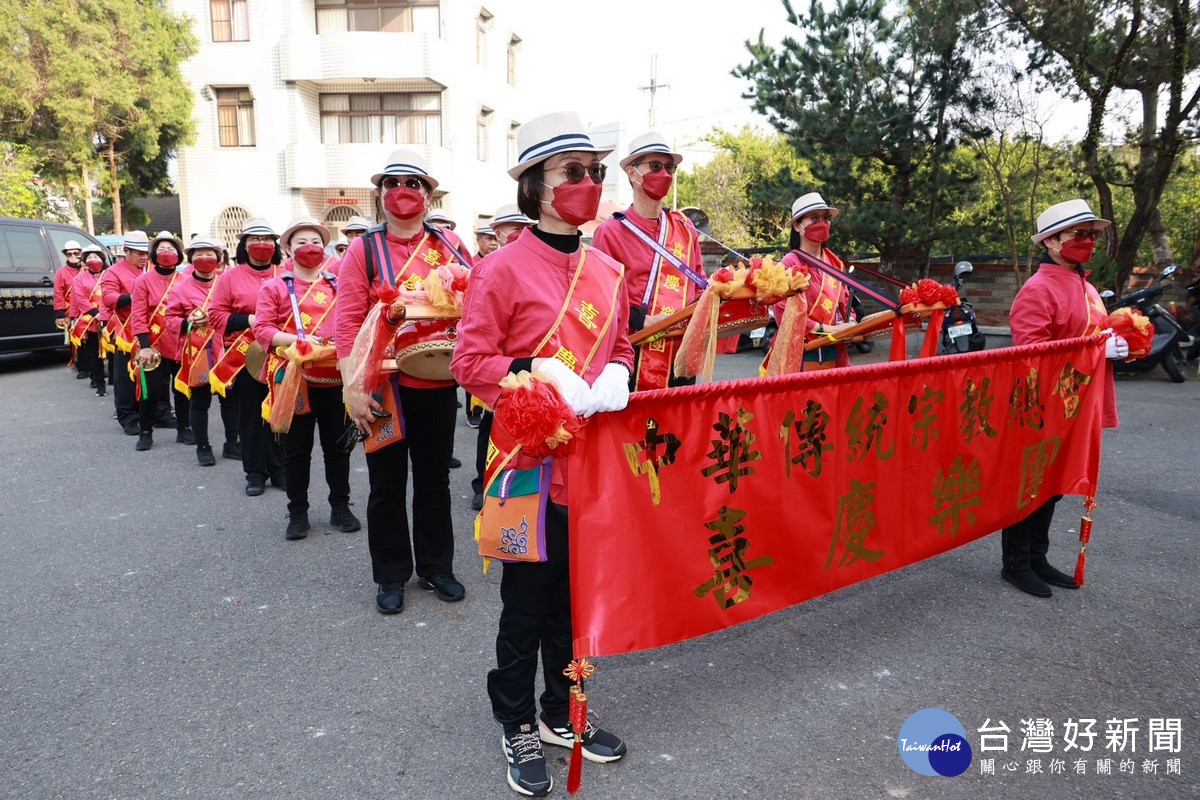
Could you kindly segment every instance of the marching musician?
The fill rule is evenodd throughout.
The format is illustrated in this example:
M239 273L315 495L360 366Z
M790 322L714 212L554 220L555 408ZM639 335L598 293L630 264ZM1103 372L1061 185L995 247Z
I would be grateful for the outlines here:
M658 132L648 132L632 139L628 154L619 162L633 189L633 204L622 214L614 215L600 224L593 237L593 245L626 266L626 289L630 300L630 334L680 311L699 297L704 273L698 235L692 222L680 212L665 209L661 202L671 190L674 174L682 159ZM637 391L694 384L695 378L677 378L672 371L680 340L663 338L637 348L632 388Z
M519 161L508 173L518 181L519 209L538 223L479 264L471 278L451 369L461 385L493 408L498 398L500 381L508 374L533 369L553 378L567 404L582 417L626 407L634 357L627 333L629 305L623 288L622 265L598 249L582 245L579 226L596 218L606 168L599 161L610 152L593 145L576 113L560 112L528 120L518 134ZM504 563L496 667L488 673L488 689L495 718L502 725L508 784L517 792L535 797L547 794L554 783L546 768L542 742L571 748L574 735L568 720L568 680L563 673L572 657L565 462L553 460L549 503L544 507L546 562ZM582 737L585 758L606 763L622 758L627 748L621 739L589 723ZM534 690L540 650L545 688L538 716Z
M245 493L249 496L262 496L268 476L277 488L287 488L280 446L262 417L261 406L267 395L267 386L262 380L261 371L266 355L254 339L252 328L258 295L263 284L279 274L283 255L277 235L265 219L253 218L247 221L238 238L233 266L220 274L209 308L210 325L224 337L224 353L210 372L210 384L220 393L225 393L232 384L238 412L238 425L243 469L246 477Z
M130 354L134 341L129 326L133 287L137 277L143 273L148 262L149 239L144 231L127 232L123 240L124 256L101 276L102 300L101 321L105 323L106 335L112 343L113 351L111 376L114 388L114 401L118 421L127 435L140 435L139 410L136 404L134 383L129 371ZM174 420L163 417L158 420L159 425L174 424Z
M209 317L209 308L216 285L222 247L202 238L194 238L184 252L191 268L183 273L170 291L165 315L167 326L176 331L179 338L180 365L175 382L176 389L188 397L188 421L195 443L198 463L202 466L214 466L215 460L209 438L208 415L212 400L212 392L209 382L209 371L223 352L223 338L213 330ZM237 412L231 392L228 398L220 397L220 411L225 432L224 458L241 457L237 452Z
M101 341L102 285L100 277L107 265L107 254L99 245L89 243L81 249L81 258L83 266L72 282L70 289L70 305L67 313L72 322L69 332L70 340L76 349L77 359L91 379L91 385L97 397L105 397L107 381Z
M405 584L416 570L419 588L434 592L439 599L449 602L463 600L466 591L453 572L454 545L449 480L457 405L455 383L451 380L428 380L396 372L380 388L394 398L403 438L366 455L370 486L367 510L367 529L374 581L377 585L376 608L382 614L397 614L403 609ZM376 303L383 284L409 290L419 289L436 266L460 259L471 266L462 241L451 231L426 225L423 218L438 180L429 174L422 157L410 150L393 151L385 167L371 178L381 202L386 222L353 241L341 263L335 337L342 375L352 373L351 351L370 308ZM378 398L347 393L351 421L365 434L376 419L387 416ZM412 513L411 538L406 499L411 461Z
M477 247L477 251L474 258L476 262L497 249L499 245L497 239L494 229L489 225L480 225L474 231Z
M333 355L329 356L332 364L313 363L302 368L303 378L290 426L281 436L288 503L289 520L284 537L290 541L305 538L310 527L308 495L314 432L318 427L331 512L329 525L345 533L360 530L361 524L350 509L350 451L346 446L350 425L342 400L342 381ZM297 344L302 336L309 345L331 343L335 329L334 309L337 299L337 277L324 269L328 263L324 250L331 238L328 229L311 218L302 217L292 221L280 238L288 258L281 276L265 281L259 294L253 324L255 338L269 355L281 349L299 352ZM286 364L286 359L270 355L267 360L267 378L274 396L277 374ZM286 402L283 398L272 396L272 402Z
M70 330L72 319L69 313L71 302L71 288L82 267L82 246L76 240L67 240L61 250L65 258L65 263L55 274L53 281L53 307L57 327L66 331ZM76 370L76 379L82 379L90 377L88 366L80 362L76 346L71 344L71 362Z
M130 330L136 341L133 353L133 363L143 387L139 405L140 436L135 448L139 451L149 450L153 444L153 428L158 407L173 393L177 431L176 442L191 445L195 443L189 420L188 398L174 387L174 379L179 367L179 329L168 324L166 314L170 290L184 277L176 268L183 261L183 243L165 230L150 241L149 260L153 267L140 275L134 283L131 306Z
M368 231L371 226L369 222L363 216L354 215L349 218L342 229L342 234L348 245Z
M805 353L804 370L811 370L850 365L846 344L837 341L837 335L854 323L849 322L850 304L849 288L845 283L818 270L808 268L795 250L819 260L842 272L847 270L840 258L826 246L832 221L839 213L839 209L829 206L818 192L812 192L799 197L793 204L791 210L789 244L790 252L781 260L785 267L801 267L813 275L805 294L808 312L806 342L824 338L829 344ZM784 304L775 305L776 319L782 319Z
M1021 345L1092 335L1107 327L1107 310L1095 287L1088 282L1089 271L1084 268L1092 256L1099 233L1112 225L1111 221L1097 218L1084 199L1074 199L1056 204L1042 212L1037 221L1038 231L1031 238L1034 244L1039 244L1046 249L1037 270L1018 291L1010 311L1010 322L1013 345ZM1052 596L1050 585L1071 589L1079 588L1073 577L1057 569L1048 563L1049 531L1058 495L1050 499L1022 520L1002 530L1002 578L1023 592L1045 599ZM1102 427L1118 427L1113 369L1109 363L1105 369ZM1106 341L1106 357L1111 361L1129 358L1129 345L1123 337L1114 334Z
M497 209L490 224L497 238L497 247L516 241L524 229L533 226L534 221L522 213L517 204L506 204Z

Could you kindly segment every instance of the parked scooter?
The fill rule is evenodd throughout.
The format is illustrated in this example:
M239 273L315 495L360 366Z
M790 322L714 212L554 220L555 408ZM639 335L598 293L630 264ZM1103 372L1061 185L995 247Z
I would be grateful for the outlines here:
M942 326L940 352L944 354L966 353L982 350L986 344L986 337L979 331L972 305L963 298L958 306L946 310ZM973 273L973 267L969 261L960 261L955 265L953 275L953 285L962 298L961 289L964 277Z
M1148 317L1156 329L1150 352L1146 357L1130 362L1114 361L1114 370L1119 374L1139 374L1151 371L1160 364L1174 383L1184 382L1182 347L1189 347L1193 342L1179 321L1157 302L1165 290L1165 283L1178 269L1173 263L1162 270L1158 280L1154 285L1134 291L1116 300L1115 295L1110 289L1100 293L1110 312L1121 307L1136 308Z

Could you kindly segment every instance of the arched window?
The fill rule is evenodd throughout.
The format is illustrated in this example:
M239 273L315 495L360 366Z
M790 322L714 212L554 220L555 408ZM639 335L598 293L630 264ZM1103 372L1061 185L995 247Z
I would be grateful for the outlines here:
M328 208L325 213L324 218L324 224L329 229L332 241L338 239L342 229L351 216L364 216L356 206L348 205L336 205Z
M231 206L226 208L217 216L215 227L215 232L218 240L226 245L232 254L236 246L238 237L251 216L250 211L238 206Z

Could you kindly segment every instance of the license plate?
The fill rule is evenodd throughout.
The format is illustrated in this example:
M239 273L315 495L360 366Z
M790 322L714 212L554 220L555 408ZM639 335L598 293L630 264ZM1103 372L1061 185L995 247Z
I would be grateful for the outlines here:
M947 329L947 334L950 339L955 339L961 336L965 336L971 334L971 328L970 324L962 324L952 326Z
M759 339L763 338L766 334L766 327L764 326L752 330L749 334L750 339Z

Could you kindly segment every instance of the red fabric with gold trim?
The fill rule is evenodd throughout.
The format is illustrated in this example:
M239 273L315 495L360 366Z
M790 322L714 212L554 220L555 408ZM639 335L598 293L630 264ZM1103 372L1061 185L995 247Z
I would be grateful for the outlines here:
M974 540L1025 517L1047 498L1059 494L1095 494L1100 460L1105 337L1101 335L976 353L949 359L891 363L635 394L624 411L596 415L585 425L569 461L572 609L576 656L612 655L665 645L735 625L931 557Z

